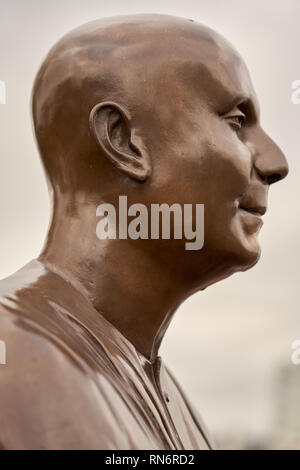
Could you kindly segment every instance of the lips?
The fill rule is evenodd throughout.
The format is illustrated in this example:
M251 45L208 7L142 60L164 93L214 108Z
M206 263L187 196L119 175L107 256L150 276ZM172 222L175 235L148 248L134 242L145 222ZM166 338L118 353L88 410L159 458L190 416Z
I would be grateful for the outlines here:
M240 205L239 208L253 214L253 215L262 216L266 213L267 207L262 205L254 205L250 207L250 206L245 207L247 206Z
M239 211L240 219L245 230L248 235L257 234L262 226L264 222L262 216L266 211L266 206L257 205L249 206L239 205Z

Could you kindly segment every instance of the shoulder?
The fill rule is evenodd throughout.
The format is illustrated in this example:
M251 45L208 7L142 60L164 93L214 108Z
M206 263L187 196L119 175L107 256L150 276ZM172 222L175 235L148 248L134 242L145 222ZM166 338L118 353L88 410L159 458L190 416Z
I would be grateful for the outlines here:
M27 311L25 316L20 308L16 310L3 297L0 301L0 341L5 350L5 363L0 364L0 446L10 449L51 448L108 448L113 442L112 437L115 424L109 410L109 404L103 391L107 392L110 398L115 392L104 375L101 380L101 387L96 387L92 371L71 346L60 335L60 329L56 332L36 321L36 316Z

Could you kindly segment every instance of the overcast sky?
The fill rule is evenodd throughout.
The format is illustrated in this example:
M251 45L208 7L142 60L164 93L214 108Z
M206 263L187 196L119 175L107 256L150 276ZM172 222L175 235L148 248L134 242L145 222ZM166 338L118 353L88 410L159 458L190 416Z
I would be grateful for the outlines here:
M276 381L277 371L281 366L290 364L291 344L294 339L300 339L299 284L299 204L300 188L299 139L300 106L291 103L291 83L300 78L300 63L297 48L300 42L300 4L298 0L272 1L253 0L247 3L236 0L169 1L163 0L106 1L102 0L26 0L0 0L0 79L6 82L6 105L0 105L0 217L0 277L5 277L38 255L45 237L49 216L48 194L32 133L29 103L33 79L41 61L51 46L66 32L78 25L97 18L114 15L140 13L164 13L192 18L217 30L230 40L240 52L249 67L261 106L263 126L286 153L291 170L288 178L270 189L269 208L260 237L263 255L259 263L250 271L236 275L193 296L179 309L163 343L161 354L178 378L213 431L239 429L243 432L260 433L268 430L274 421Z

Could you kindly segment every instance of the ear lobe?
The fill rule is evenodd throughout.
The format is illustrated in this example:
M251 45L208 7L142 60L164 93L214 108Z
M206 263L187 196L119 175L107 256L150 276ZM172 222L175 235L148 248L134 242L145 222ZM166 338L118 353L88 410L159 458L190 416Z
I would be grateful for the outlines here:
M139 181L145 181L151 173L151 168L148 154L136 137L132 128L129 115L122 107L112 102L105 102L95 105L90 114L90 128L97 142L101 149L114 166L125 173L132 178Z

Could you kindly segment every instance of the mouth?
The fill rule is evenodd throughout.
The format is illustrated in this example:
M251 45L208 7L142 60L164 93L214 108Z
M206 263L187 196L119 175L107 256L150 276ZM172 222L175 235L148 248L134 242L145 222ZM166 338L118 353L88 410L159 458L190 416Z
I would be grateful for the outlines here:
M244 226L248 234L252 235L253 234L257 234L264 223L262 217L265 213L266 211L266 207L262 206L249 207L239 206L239 212L245 225Z
M265 206L261 206L249 207L239 206L239 210L240 209L247 212L251 214L259 217L263 216L266 212L267 211L267 207Z

